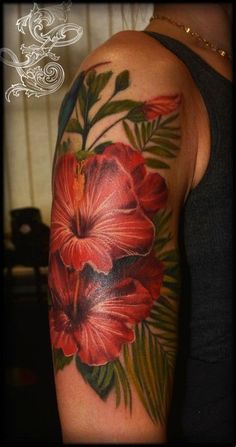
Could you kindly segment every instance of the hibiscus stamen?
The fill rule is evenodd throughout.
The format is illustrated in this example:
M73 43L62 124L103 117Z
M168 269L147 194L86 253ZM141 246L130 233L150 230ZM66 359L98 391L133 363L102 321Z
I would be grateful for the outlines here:
M75 319L77 315L78 295L79 297L79 287L80 283L79 278L79 274L76 282L74 294L73 301L73 313Z
M83 160L82 162L78 163L76 169L76 174L74 180L73 188L74 192L74 204L76 209L77 209L80 201L82 200L84 192L85 180L85 175L82 173L84 162Z
M82 172L84 163L84 161L79 162L81 163L77 163L76 168L76 174L74 178L73 188L74 194L74 201L75 213L77 229L77 230L79 234L79 227L80 223L79 214L79 206L84 194L85 182L85 176Z

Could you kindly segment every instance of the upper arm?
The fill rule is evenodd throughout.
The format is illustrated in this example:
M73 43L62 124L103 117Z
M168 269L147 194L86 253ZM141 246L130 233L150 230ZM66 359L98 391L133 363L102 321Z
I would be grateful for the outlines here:
M56 387L64 441L131 442L156 442L165 440L165 429L172 384L177 337L176 325L178 312L179 286L178 251L178 220L179 212L190 185L194 159L189 150L190 139L185 127L189 117L181 82L174 79L161 62L159 69L145 71L145 61L118 56L111 52L98 52L85 61L61 109L59 121L59 137L57 146L53 178L49 287L51 292L50 315L51 340L53 349Z

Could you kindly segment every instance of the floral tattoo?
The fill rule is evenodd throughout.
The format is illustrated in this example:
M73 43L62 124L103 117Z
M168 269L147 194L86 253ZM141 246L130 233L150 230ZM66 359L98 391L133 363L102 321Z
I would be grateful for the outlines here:
M84 379L104 401L114 389L117 407L123 403L132 413L132 399L131 384L135 389L143 405L153 422L164 424L169 403L176 349L176 327L179 287L178 254L176 249L168 248L173 236L168 229L171 211L167 206L168 192L166 181L156 170L169 169L168 159L176 157L179 150L180 128L176 123L179 115L178 109L181 103L181 95L155 97L143 102L126 99L112 99L130 86L130 75L126 69L115 77L111 70L97 74L96 66L79 75L63 101L59 116L58 140L54 170L49 279L50 301L50 327L53 350L55 370L63 369L74 359L78 371ZM118 123L122 124L127 142L101 141L104 134ZM89 145L88 138L91 129L97 122L108 116L114 118L113 123L103 129ZM100 93L113 81L113 93L106 102L101 100ZM78 139L77 151L73 150L70 135ZM98 103L99 107L93 113L93 106ZM75 117L71 117L74 110L79 110Z

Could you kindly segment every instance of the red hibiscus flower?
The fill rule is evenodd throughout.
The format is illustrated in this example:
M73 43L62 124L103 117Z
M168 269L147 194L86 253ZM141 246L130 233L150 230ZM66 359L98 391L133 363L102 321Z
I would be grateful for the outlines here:
M80 274L65 267L58 254L51 256L50 264L49 285L51 291L53 304L50 313L50 325L52 346L57 349L62 349L65 356L78 355L82 362L91 365L102 365L118 357L123 344L133 342L135 338L134 326L149 315L153 302L150 292L136 279L131 277L121 278L116 274L112 274L112 282L108 276L95 274L88 266Z
M144 287L148 290L154 300L158 299L160 295L160 291L163 279L164 271L164 264L157 260L153 252L151 252L145 259L139 258L134 262L128 266L125 267L125 275L130 276L135 279L139 280Z
M146 256L150 251L153 243L155 231L153 224L144 212L145 208L152 208L155 197L158 201L158 193L152 190L157 187L152 182L150 176L150 204L144 205L147 189L145 174L140 180L140 187L144 181L144 193L138 197L135 189L134 180L135 175L131 175L121 162L122 154L118 157L112 157L106 153L89 158L84 163L82 168L73 154L66 154L59 159L55 170L54 189L54 196L52 208L51 227L51 252L59 251L65 265L79 271L88 263L95 271L107 274L112 268L114 260L133 255ZM130 153L135 158L136 152L129 148ZM124 152L124 165L126 161ZM133 166L135 169L135 160Z
M149 173L146 168L145 164L145 160L140 153L129 146L122 143L116 143L106 147L104 153L111 157L115 157L126 171L126 172L131 174L135 191L137 195L139 202L145 214L152 218L155 213L161 208L167 205L166 204L168 196L168 192L164 178L158 173Z
M140 109L143 113L146 120L151 121L155 119L159 116L162 115L166 115L174 111L179 105L181 101L181 95L177 94L176 95L170 96L159 96L152 99L144 102Z

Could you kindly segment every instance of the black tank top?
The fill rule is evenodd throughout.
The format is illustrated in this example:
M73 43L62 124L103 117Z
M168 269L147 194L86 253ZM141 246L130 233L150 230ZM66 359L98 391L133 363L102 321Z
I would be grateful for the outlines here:
M180 339L173 402L173 411L170 424L174 433L177 417L182 426L181 442L232 442L232 373L233 366L232 357L233 326L232 322L233 304L232 268L233 264L232 239L233 220L232 205L233 190L232 173L232 83L221 75L194 52L177 40L157 33L144 31L172 52L185 64L202 96L209 116L211 140L211 153L207 169L201 181L190 193L182 211L180 237L180 243L182 254L183 286L180 310Z

